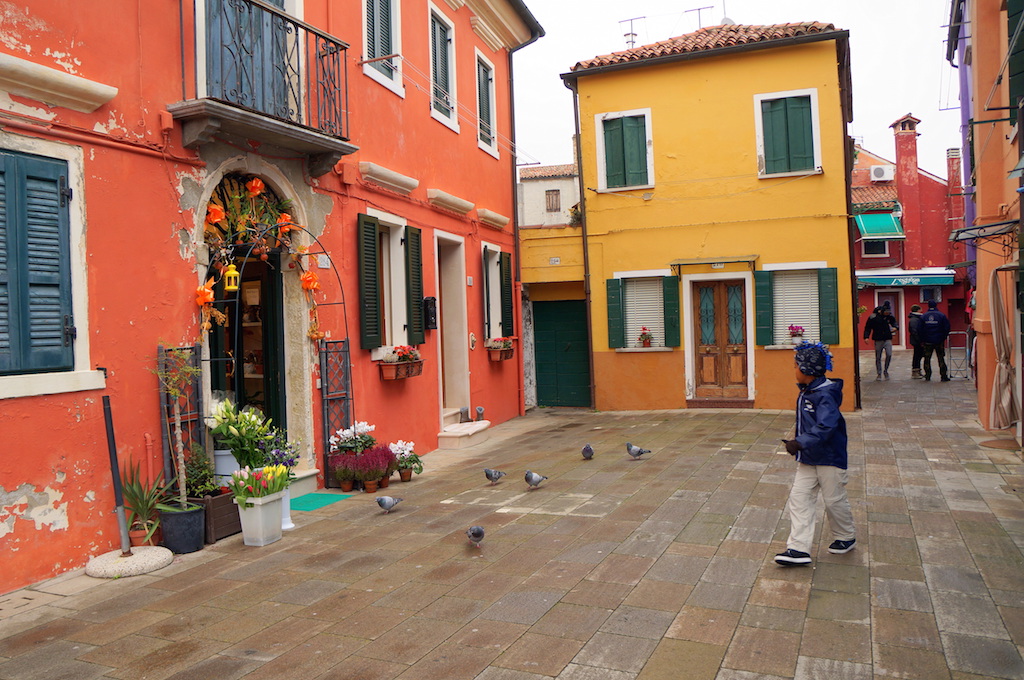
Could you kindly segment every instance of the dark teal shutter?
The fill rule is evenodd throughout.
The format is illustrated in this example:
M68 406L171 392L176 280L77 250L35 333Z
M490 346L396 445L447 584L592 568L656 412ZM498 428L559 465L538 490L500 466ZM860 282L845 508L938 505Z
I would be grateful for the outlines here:
M500 284L501 328L501 336L515 336L511 257L511 253L503 252L499 256Z
M392 53L392 33L391 0L366 0L366 13L367 19L366 34L366 58L371 59L388 55ZM390 78L394 77L394 66L391 60L381 60L379 61L371 62L371 66Z
M622 287L622 279L610 279L606 280L607 294L608 328L608 343L610 348L620 348L625 347L625 330Z
M665 347L677 347L681 345L680 322L680 309L679 278L674 276L663 277L663 298Z
M827 344L836 344L840 341L839 334L839 323L837 277L837 268L824 268L818 270L818 291L819 311L820 341Z
M2 214L0 218L0 360L0 373L53 372L73 369L74 343L70 271L70 226L68 198L62 190L68 186L67 165L62 161L12 153L0 155L3 160Z
M642 186L648 184L647 161L647 140L645 126L645 119L642 115L623 118L623 127L622 132L626 173L625 182L626 186Z
M433 108L446 116L450 116L452 112L450 98L449 43L449 31L447 25L432 13L431 18L432 49L433 93Z
M358 224L359 287L360 297L359 303L361 331L361 349L373 349L382 345L382 321L378 256L379 223L377 219L364 214L358 214Z
M425 330L422 305L423 293L421 229L408 226L405 229L405 265L407 316L407 340L410 345L419 345L425 341Z
M789 171L795 171L813 169L814 165L813 130L811 111L811 100L809 96L785 98L786 108L787 132L789 159Z
M478 107L479 131L479 140L487 146L493 145L492 114L491 89L491 69L483 62L478 60L477 67Z
M484 245L482 257L482 284L484 319L484 339L498 337L497 334L492 332L492 325L490 295L490 287L491 273L489 270L489 249Z
M626 172L622 130L623 126L623 118L618 118L603 121L604 130L606 186L610 188L626 186Z
M1016 124L1017 108L1021 99L1024 95L1024 28L1021 33L1014 45L1009 45L1008 56L1008 63L1009 115L1011 124ZM1007 31L1008 40L1012 40L1024 11L1024 0L1007 0L1006 4L1007 14Z
M761 104L762 112L762 124L765 170L767 174L787 172L789 168L787 150L787 134L785 100L763 100Z
M774 345L773 316L773 271L754 271L755 297L755 332L757 345Z

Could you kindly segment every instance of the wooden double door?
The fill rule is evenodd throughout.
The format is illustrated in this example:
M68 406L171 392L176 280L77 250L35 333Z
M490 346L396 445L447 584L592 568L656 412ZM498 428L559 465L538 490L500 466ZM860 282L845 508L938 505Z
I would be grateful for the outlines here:
M728 399L748 399L746 300L745 284L743 280L729 280L699 281L692 284L692 310L695 356L694 396L697 400Z

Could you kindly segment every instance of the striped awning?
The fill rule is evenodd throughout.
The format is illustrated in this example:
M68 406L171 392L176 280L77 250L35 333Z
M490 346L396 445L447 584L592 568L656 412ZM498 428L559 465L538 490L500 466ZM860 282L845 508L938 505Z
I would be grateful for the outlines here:
M862 236L863 240L893 240L906 238L898 218L892 213L867 213L853 216L855 221Z

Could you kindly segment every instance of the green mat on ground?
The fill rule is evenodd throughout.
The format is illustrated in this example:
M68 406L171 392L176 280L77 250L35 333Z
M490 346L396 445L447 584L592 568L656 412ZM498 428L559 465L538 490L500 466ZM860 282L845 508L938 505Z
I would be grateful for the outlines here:
M290 506L292 510L301 511L310 511L315 510L350 497L353 494L345 494L325 492L313 492L291 499Z

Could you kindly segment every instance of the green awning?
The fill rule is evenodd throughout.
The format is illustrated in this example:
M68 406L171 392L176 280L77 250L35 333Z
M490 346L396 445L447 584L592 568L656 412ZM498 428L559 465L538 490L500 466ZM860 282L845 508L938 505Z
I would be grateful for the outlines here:
M857 282L870 285L890 287L897 286L935 286L950 285L954 283L954 273L947 274L909 274L894 276L856 276Z
M888 240L905 239L905 235L898 218L892 213L867 213L853 216L862 236L862 240Z

